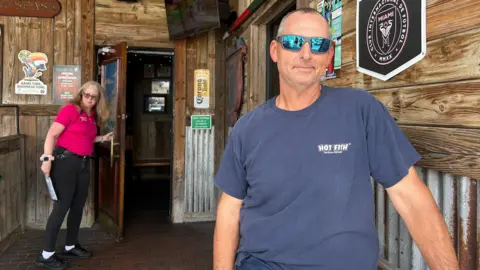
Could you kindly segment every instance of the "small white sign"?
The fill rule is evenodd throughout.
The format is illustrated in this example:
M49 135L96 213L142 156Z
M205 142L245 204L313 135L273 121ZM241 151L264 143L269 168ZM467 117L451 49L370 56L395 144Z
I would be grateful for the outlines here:
M19 81L15 86L15 94L43 95L47 95L47 86L39 78L43 73L41 72L47 70L48 57L44 53L38 52L31 53L30 51L26 50L21 50L18 55L18 59L24 64L23 69L25 76L25 78Z

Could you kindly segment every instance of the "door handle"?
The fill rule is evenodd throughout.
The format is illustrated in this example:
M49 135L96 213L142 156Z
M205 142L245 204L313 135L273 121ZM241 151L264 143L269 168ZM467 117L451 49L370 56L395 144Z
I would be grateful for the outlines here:
M114 159L115 158L120 156L117 155L116 157L114 154L114 149L115 145L119 145L119 143L115 143L114 140L113 136L111 139L110 148L110 166L113 167Z

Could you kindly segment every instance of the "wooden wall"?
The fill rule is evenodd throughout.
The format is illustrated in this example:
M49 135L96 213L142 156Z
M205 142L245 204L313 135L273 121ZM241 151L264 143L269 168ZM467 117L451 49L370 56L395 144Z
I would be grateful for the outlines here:
M348 86L362 88L369 91L386 105L412 143L424 158L416 165L444 172L480 179L480 155L478 151L480 144L480 72L479 65L480 29L480 8L476 1L466 0L451 0L445 1L427 0L427 54L423 60L386 82L381 81L356 71L355 64L356 50L356 0L343 0L343 13L342 68L337 79L327 81L325 85L336 86Z
M25 167L24 152L24 137L19 135L0 137L0 241L3 245L0 245L0 255L9 242L14 239L14 234L18 232L22 232L25 227L25 205L26 193L25 170L21 170Z
M172 189L173 206L172 213L172 219L174 223L184 222L184 213L185 167L190 165L185 163L185 145L186 127L190 125L190 116L193 114L199 114L212 115L212 126L215 126L215 167L216 169L223 149L225 136L225 96L224 85L225 81L224 76L224 44L222 39L223 31L219 30L214 30L197 37L184 40L176 41L175 46L175 55L174 100L175 115L174 128L174 171ZM193 105L194 95L194 73L195 69L209 69L210 73L210 109L195 109Z
M52 97L53 65L82 65L82 82L93 79L94 65L95 65L93 36L94 18L94 0L77 1L73 0L60 0L62 7L61 13L54 18L40 18L12 17L0 16L0 24L4 24L3 43L3 79L1 96L3 104L18 104L20 108L20 133L25 135L26 183L28 189L27 210L27 222L32 226L44 226L51 209L51 205L40 168L39 156L43 153L43 146L46 134L51 123L59 109L59 105L51 105ZM21 64L16 55L23 49L42 52L48 56L48 67L40 78L48 87L48 92L46 96L18 95L14 92L15 84L24 77ZM0 136L7 136L15 133L13 110L0 110L1 123ZM85 209L82 225L87 225L93 222L93 201L91 195Z
M416 165L444 172L480 179L480 156L478 152L480 137L480 69L478 69L480 40L480 7L475 1L463 0L427 0L427 54L423 60L386 82L381 81L356 71L355 57L356 23L356 0L343 0L342 45L342 68L335 79L326 81L325 85L363 88L373 94L386 105L412 143L424 158ZM265 65L263 60L265 56L265 38L262 34L265 26L251 22L258 21L272 12L267 10L278 0L271 0L264 3L227 41L227 46L232 43L232 36L238 36L244 39L248 46L247 61L245 65L245 84L244 103L242 107L242 115L265 101L265 80L262 76ZM238 6L247 1L238 0ZM309 2L304 0L297 0L298 2Z
M144 0L134 3L121 2L114 0L95 0L95 45L114 45L121 41L127 41L129 47L174 48L174 42L169 40L165 6L164 1L156 0Z

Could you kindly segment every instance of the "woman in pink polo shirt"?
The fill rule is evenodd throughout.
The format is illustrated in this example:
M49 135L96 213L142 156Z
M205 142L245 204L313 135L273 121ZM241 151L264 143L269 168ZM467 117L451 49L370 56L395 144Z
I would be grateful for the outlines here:
M97 136L97 125L101 126L110 117L104 89L101 85L93 81L89 81L80 88L76 96L61 109L47 134L44 147L44 153L41 157L42 163L41 170L46 174L51 176L59 200L55 202L54 207L47 222L44 249L37 259L37 266L49 269L66 269L66 262L62 259L73 258L87 258L92 254L80 246L77 238L82 217L83 209L88 195L90 175L89 161L93 152L94 142L101 142L109 140L113 137L113 132L103 136ZM66 245L61 254L60 258L55 255L55 246L58 232L68 211Z

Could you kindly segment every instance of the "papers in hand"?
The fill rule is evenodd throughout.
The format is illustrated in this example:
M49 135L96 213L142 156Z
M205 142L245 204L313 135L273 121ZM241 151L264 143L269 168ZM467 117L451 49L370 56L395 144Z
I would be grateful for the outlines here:
M51 177L45 174L45 178L49 193L52 200L57 201L58 199L52 182Z

